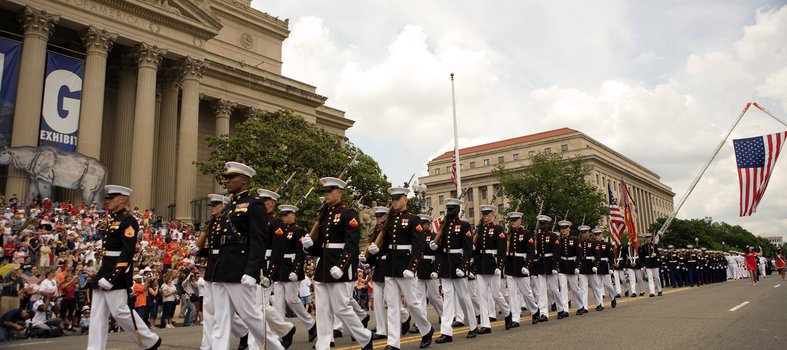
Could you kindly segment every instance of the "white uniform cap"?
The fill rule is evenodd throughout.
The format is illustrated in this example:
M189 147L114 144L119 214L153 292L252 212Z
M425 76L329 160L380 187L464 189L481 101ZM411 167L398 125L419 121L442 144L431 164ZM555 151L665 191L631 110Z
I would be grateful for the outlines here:
M562 220L558 222L558 226L563 227L568 227L572 226L572 223L569 221L566 220Z
M687 245L688 250L689 249L693 249L694 248L693 245L689 244L690 245Z
M538 221L542 221L551 222L552 219L549 216L545 215L538 215L537 218Z
M280 205L276 208L278 208L279 212L290 212L297 213L299 210L299 208L293 205L288 205L284 204L286 205Z
M237 162L225 162L225 171L223 174L224 176L239 175L244 175L250 177L256 176L256 171L250 167L244 164Z
M511 212L507 213L508 220L513 220L517 219L522 218L523 214L524 213L518 212Z
M340 179L333 177L324 177L319 180L320 183L323 188L334 187L341 188L339 189L344 189L346 186L346 182Z
M603 233L603 230L599 229L593 229L592 232L594 235L599 235Z
M374 214L386 214L389 212L389 208L388 207L380 206L376 206L378 207L374 207L373 210Z
M653 235L652 233L648 232L647 231L644 235L644 237L652 237Z
M391 196L400 195L406 195L411 191L407 188L401 187L392 187L391 189L390 187L387 191Z
M578 227L578 230L581 231L590 231L591 227L586 225L582 225Z
M225 196L218 194L209 194L208 197L209 201L212 202L221 202L224 204L230 203L229 202L229 198Z
M453 198L448 198L447 200L446 198L445 205L448 206L461 206L462 202L461 200Z
M487 212L491 211L492 212L496 211L496 206L492 205L480 205L480 208L481 212Z
M109 195L117 194L119 195L130 196L133 194L133 190L127 187L116 185L106 185L105 188L106 194Z
M433 217L429 215L424 214L420 214L418 215L421 220L431 222L433 221Z
M281 196L277 193L266 189L258 189L258 196L261 198L269 198L274 200L274 201L278 200Z

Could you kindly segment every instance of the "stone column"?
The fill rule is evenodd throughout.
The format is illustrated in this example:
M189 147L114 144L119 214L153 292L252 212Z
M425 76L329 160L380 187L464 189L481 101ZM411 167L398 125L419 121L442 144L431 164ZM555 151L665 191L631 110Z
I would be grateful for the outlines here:
M14 119L11 137L11 146L37 146L41 115L47 42L59 17L42 10L37 10L26 6L20 20L24 34L22 49L19 78L17 88L17 99L15 104ZM8 166L8 180L6 186L6 197L16 194L21 198L28 202L27 193L28 175L12 166Z
M177 132L179 82L180 76L179 72L173 68L162 71L161 88L162 93L159 126L158 132L157 169L155 176L157 189L154 195L154 204L158 213L165 213L168 205L175 203L175 191Z
M196 184L197 170L194 164L197 160L199 108L199 91L204 61L188 57L182 63L182 84L181 111L178 140L176 196L176 218L188 222L192 221L190 202L194 199L196 191Z
M232 112L236 105L235 103L224 99L220 99L216 101L215 108L215 132L217 136L229 135L230 129L230 117ZM218 182L214 182L213 189L214 193L220 193L224 192L223 185Z
M130 168L133 139L134 111L136 99L136 85L137 83L135 71L136 63L132 56L125 52L121 57L120 61L117 67L118 71L118 87L116 109L114 124L112 148L111 154L113 158L107 161L110 166L109 182L114 184L126 186L130 186Z
M131 153L131 173L130 186L135 192L132 198L132 205L138 207L142 210L151 207L151 194L153 166L156 92L156 76L159 64L166 50L146 43L141 43L137 48L136 56L138 63L135 111L133 127L133 139Z
M77 148L78 152L93 158L100 159L103 115L107 60L107 54L117 36L104 30L89 26L83 38L86 50L86 55L83 85L81 112L78 129L82 131L79 135Z

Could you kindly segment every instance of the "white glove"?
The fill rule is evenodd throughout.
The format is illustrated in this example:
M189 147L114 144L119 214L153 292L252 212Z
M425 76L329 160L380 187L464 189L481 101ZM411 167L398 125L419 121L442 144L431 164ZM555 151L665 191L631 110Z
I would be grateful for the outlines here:
M461 277L465 277L465 273L460 269L456 269L455 273L458 277L463 278Z
M593 273L597 273L597 268L595 267L592 268Z
M335 279L340 279L343 275L343 271L337 266L333 266L330 270L330 272L331 276Z
M241 284L245 285L243 286L248 286L253 287L257 284L256 279L246 274L244 274L241 279Z
M414 278L414 274L413 272L409 270L405 270L404 272L403 270L403 277L406 279L410 279Z
M438 278L438 274L436 272L432 272L430 275L430 279L436 279Z
M99 287L102 289L106 290L110 290L113 288L113 284L104 278L101 278L98 282Z
M502 272L500 269L496 269L495 268L494 273L496 276L501 276Z
M471 272L468 273L468 278L474 279L475 278L475 274Z
M651 254L651 257L656 257L656 256L655 252L654 254Z
M267 288L271 286L271 280L268 278L264 276L262 276L261 285L265 288Z
M191 243L189 246L190 251L192 254L196 254L199 250L195 243Z
M580 272L578 268L575 268L574 272L575 274L579 274Z
M557 273L558 275L558 271L554 269L552 270L552 274L556 275Z
M373 242L368 246L368 249L369 253L373 255L377 255L378 254L380 250L378 246Z
M432 242L429 243L429 248L433 251L437 251L439 247L436 243L432 241Z
M301 242L305 250L306 249L310 248L315 244L309 235L307 235L302 238Z
M521 270L522 274L526 276L526 277L529 276L529 269L528 269L525 267L524 266Z
M288 278L289 280L294 282L298 280L298 276L295 272L291 272L288 276Z

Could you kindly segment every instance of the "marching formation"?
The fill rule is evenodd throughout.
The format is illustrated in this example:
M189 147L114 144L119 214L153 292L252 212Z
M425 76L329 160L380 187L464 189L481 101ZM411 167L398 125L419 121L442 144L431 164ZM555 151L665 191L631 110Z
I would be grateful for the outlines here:
M571 234L572 223L565 220L554 223L551 217L538 214L534 231L528 229L520 212L507 213L508 229L495 222L496 205L481 205L482 221L474 228L461 218L461 199L446 199L445 216L434 226L432 216L407 212L408 187L389 188L390 207L373 207L377 222L366 251L360 254L361 224L357 211L341 202L347 183L340 178L327 177L319 180L324 201L318 219L310 232L295 223L299 208L293 205L276 205L280 194L263 188L254 196L248 192L255 170L239 162L225 163L224 182L230 197L214 194L209 196L212 216L201 236L191 246L191 251L206 259L202 349L228 349L231 335L240 338L240 349L289 349L297 327L283 318L287 307L297 316L315 349L326 350L334 345L335 330L345 327L362 349L372 349L374 340L387 339L386 349L400 349L402 336L408 332L421 334L420 348L453 342L454 328L469 326L466 339L490 333L499 309L507 331L520 326L522 310L530 313L532 325L549 321L550 307L560 319L570 317L569 308L574 306L576 315L605 310L605 297L614 309L619 298L644 296L646 287L650 297L662 296L664 286L679 287L701 285L739 277L737 256L692 248L660 250L646 233L645 243L638 247L626 244L617 247L607 241L604 231L580 224L577 237ZM156 349L162 341L125 305L129 275L127 258L134 255L135 223L126 224L124 208L132 189L107 185L111 208L116 216L113 233L107 235L102 269L99 273L91 329L100 329L110 314L142 348ZM375 330L367 329L370 318L351 295L361 256L373 269ZM317 258L314 276L316 319L303 307L298 294L308 258ZM91 332L88 348L104 348L106 343L106 331ZM431 305L439 316L439 337L433 338L436 330L427 318L427 305Z

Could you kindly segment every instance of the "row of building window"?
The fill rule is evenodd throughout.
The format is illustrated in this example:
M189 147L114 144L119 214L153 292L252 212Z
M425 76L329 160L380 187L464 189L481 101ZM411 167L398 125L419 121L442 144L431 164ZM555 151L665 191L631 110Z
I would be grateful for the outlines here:
M497 159L497 164L503 164L505 161L505 157L500 155ZM561 152L568 152L568 145L564 143L561 147ZM519 153L513 153L513 161L521 160ZM483 159L483 166L487 166L491 165L490 159ZM476 167L476 161L469 161L469 168L472 169ZM543 152L548 155L552 153L551 147L546 147ZM434 175L441 175L441 169L439 168L434 168ZM446 166L445 170L447 174L451 173L451 165ZM535 151L528 151L528 157L531 158L535 155ZM460 163L460 169L464 171L464 164Z

